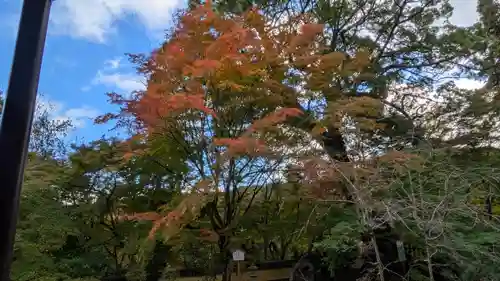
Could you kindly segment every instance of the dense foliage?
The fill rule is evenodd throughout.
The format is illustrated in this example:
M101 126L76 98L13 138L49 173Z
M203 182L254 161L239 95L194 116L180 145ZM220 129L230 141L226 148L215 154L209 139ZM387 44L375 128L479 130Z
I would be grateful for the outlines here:
M176 14L176 22L163 45L146 55L129 55L148 82L145 90L132 93L108 93L111 102L120 109L97 118L96 123L114 122L131 132L130 139L102 139L66 148L62 140L71 125L53 121L47 111L38 114L33 126L31 152L26 170L12 271L12 280L137 280L154 281L168 277L169 268L190 268L211 277L220 272L223 281L231 280L231 251L243 248L250 263L278 260L298 260L305 256L316 257L321 273L311 273L319 280L339 279L346 280L497 280L500 273L498 188L500 177L498 141L499 115L499 27L500 4L495 0L478 0L479 21L471 27L454 27L448 20L453 10L447 0L396 0L335 1L327 0L265 1L234 0L230 1L190 1L188 8ZM454 81L465 78L485 82L481 89L462 89ZM303 269L300 261L295 268L296 273Z

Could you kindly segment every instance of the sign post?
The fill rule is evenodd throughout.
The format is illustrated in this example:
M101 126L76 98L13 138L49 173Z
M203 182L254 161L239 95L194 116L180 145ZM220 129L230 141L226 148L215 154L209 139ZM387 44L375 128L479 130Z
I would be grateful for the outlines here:
M240 280L241 278L241 264L240 266L241 261L244 261L245 257L245 252L241 250L238 249L238 250L233 251L232 255L233 257L233 262L234 260L237 264L237 275Z
M24 0L21 15L15 50L5 102L3 108L0 130L0 150L3 154L0 158L0 264L0 281L10 281L10 270L12 259L13 246L18 213L19 197L24 175L24 170L32 121L34 113L40 71L47 30L50 8L52 0Z

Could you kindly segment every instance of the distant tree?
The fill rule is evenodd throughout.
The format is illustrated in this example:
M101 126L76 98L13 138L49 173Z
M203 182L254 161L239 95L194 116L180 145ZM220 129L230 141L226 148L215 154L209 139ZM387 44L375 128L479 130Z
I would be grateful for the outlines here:
M29 146L30 151L35 152L39 155L47 158L63 156L66 152L66 144L64 139L68 134L72 128L71 120L59 120L55 118L52 113L54 113L55 105L49 102L45 103L40 102L43 95L39 94L35 110L34 120L33 121L31 131L31 136ZM2 107L4 102L4 98L0 90L0 110Z

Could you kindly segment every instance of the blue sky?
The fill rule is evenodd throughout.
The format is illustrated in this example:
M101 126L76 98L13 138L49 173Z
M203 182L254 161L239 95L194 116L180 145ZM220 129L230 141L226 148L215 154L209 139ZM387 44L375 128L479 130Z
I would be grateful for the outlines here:
M43 94L45 100L55 105L54 118L70 118L77 127L70 137L75 140L86 141L98 138L103 134L112 135L117 134L109 131L109 126L94 125L90 119L102 113L113 111L113 107L107 103L106 92L113 91L127 93L142 87L141 80L124 54L129 53L148 53L158 46L166 29L171 25L171 16L173 9L182 5L184 1L164 0L56 0L52 7L39 86L39 92ZM22 2L21 0L0 0L0 90L6 91Z
M133 66L129 64L124 54L150 52L161 43L164 32L171 24L171 16L173 9L184 5L185 0L58 0L53 3L38 92L43 93L45 99L55 105L56 109L53 113L55 118L70 118L78 128L70 135L74 140L87 141L98 138L103 134L114 135L108 132L109 126L93 125L90 118L115 110L107 102L105 93L111 91L126 93L142 87L141 78L136 75ZM6 90L21 7L21 0L0 0L0 90ZM456 9L453 19L454 24L466 25L471 24L476 18L475 13L476 0L450 0Z

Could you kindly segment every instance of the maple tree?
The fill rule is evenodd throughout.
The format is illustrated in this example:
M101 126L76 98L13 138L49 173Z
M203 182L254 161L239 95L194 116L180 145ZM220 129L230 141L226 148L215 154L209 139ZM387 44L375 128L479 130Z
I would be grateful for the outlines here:
M498 245L498 150L489 146L497 141L498 114L496 64L498 55L496 27L497 1L479 1L481 18L473 27L459 28L448 24L438 29L432 21L449 18L450 8L446 0L292 1L191 1L189 10L182 11L166 42L149 56L131 56L147 79L147 89L127 95L109 94L111 102L120 106L121 112L107 114L97 121L104 122L113 119L134 134L128 141L100 140L76 147L69 153L52 144L43 132L30 158L18 232L14 280L57 278L68 280L159 280L165 268L183 266L216 277L219 265L225 266L224 280L229 279L229 250L243 247L250 262L290 259L295 261L293 280L312 264L318 269L315 277L322 280L332 276L346 280L417 280L496 280L499 262ZM452 83L441 84L443 77L471 77L489 82L478 91L461 89ZM401 252L396 240L404 242L405 262L401 261ZM55 162L53 151L69 157Z
M144 71L149 73L149 82L146 90L135 95L131 99L115 94L110 95L112 102L121 105L122 114L104 116L101 121L106 121L109 117L133 116L137 129L146 142L161 136L171 136L179 145L179 150L193 153L188 160L197 173L194 178L202 179L203 190L194 190L184 197L184 201L167 215L163 217L140 214L133 217L156 220L154 230L163 228L165 235L172 237L201 212L203 208L210 216L211 228L216 234L221 253L226 256L231 246L231 237L240 217L247 213L260 188L269 182L266 178L284 162L279 147L299 141L288 136L285 125L291 122L298 124L303 120L304 110L298 99L303 93L296 87L303 81L307 89L328 91L328 81L334 75L354 75L354 71L361 72L369 62L366 52L359 52L357 56L350 58L341 53L325 53L321 41L323 25L308 22L305 16L290 19L284 26L292 27L299 24L300 29L290 28L282 29L267 25L264 16L257 10L251 10L241 16L228 18L213 11L212 4L208 2L182 14L170 39L144 63ZM314 133L314 137L321 139L321 125L310 122L306 130ZM339 123L340 111L328 115L331 123ZM349 105L357 103L357 98L344 99L339 95L339 100ZM360 104L373 105L365 98L360 98ZM338 159L345 158L345 152L333 156ZM353 111L347 106L343 106L345 112ZM330 71L334 68L340 69L337 73ZM146 149L143 153L152 153Z
M170 135L186 153L196 151L188 160L197 173L192 179L202 179L203 189L193 186L189 194L183 196L184 201L166 215L139 214L131 218L152 220L156 223L152 231L162 229L164 235L172 238L204 210L209 216L222 254L226 255L231 246L231 238L240 216L245 216L260 188L248 188L268 184L262 169L276 169L284 159L280 147L310 142L312 138L322 144L332 160L348 161L346 148L340 132L345 116L350 116L363 127L373 131L382 127L373 121L383 111L383 104L377 99L364 96L358 97L342 94L330 81L334 79L352 79L360 82L371 76L365 70L370 68L371 60L369 51L360 50L352 57L343 52L325 52L328 48L325 40L324 25L315 23L306 15L292 17L279 26L269 25L269 21L255 8L241 15L228 17L215 12L209 1L188 11L182 15L169 40L148 59L143 62L142 71L150 76L147 89L129 99L114 93L110 95L111 101L121 106L121 114L104 116L101 121L111 118L132 118L139 133L135 138L143 138L146 143L160 136ZM312 110L306 109L301 99L311 99L318 92L327 97L327 103L319 123ZM309 151L284 155L310 166L309 171L318 170L314 153ZM319 189L342 189L341 196L350 196L357 192L337 179ZM324 171L331 174L329 161L321 161L324 165ZM342 179L347 172L337 169L336 177ZM310 174L309 181L315 184L321 178ZM296 127L306 133L286 134ZM357 204L363 206L362 196L357 196ZM151 152L146 148L145 155Z
M201 231L207 237L214 238L225 263L240 218L246 215L262 187L270 182L257 178L283 167L284 159L298 162L305 172L303 180L317 199L342 198L354 204L363 228L379 217L378 194L384 194L392 179L388 174L403 174L408 168L415 169L423 163L420 159L404 152L390 151L381 157L349 163L344 131L350 121L359 131L357 138L366 137L365 145L378 137L393 139L398 134L413 134L410 144L415 145L414 124L408 119L394 125L397 116L407 116L406 112L387 100L387 82L381 81L385 74L378 71L382 67L388 72L398 68L398 56L391 60L367 45L359 45L357 49L332 49L330 26L319 22L315 16L305 13L289 16L279 23L274 22L256 8L240 14L227 14L216 12L209 0L182 13L168 40L148 58L140 58L140 71L148 75L147 89L128 98L114 93L110 95L112 102L121 106L121 114L107 115L102 121L112 118L123 120L130 117L138 133L135 138L147 143L164 136L178 143L192 169L186 186L191 190L181 196L183 202L167 207L167 214L138 214L132 218L154 220L154 225L151 234L160 229L170 240L186 228L193 227L190 223L203 217L209 217L210 229ZM283 153L283 149L311 142L311 139L324 148ZM424 60L448 70L456 61L451 53L440 62L426 56ZM388 104L397 111L390 122L384 117ZM416 15L402 7L400 12L410 19ZM142 155L155 154L154 147L147 146ZM428 67L416 62L414 67L423 73ZM426 79L412 82L413 86L426 84ZM383 280L383 265L379 262L378 273ZM382 51L386 51L387 42L394 39L389 35ZM247 166L256 163L262 164L259 168ZM408 147L408 140L402 140L403 147ZM320 158L326 153L331 158L327 160ZM374 183L377 188L366 188ZM380 251L375 259L380 260ZM450 41L449 49L455 43ZM404 122L409 124L404 130Z

